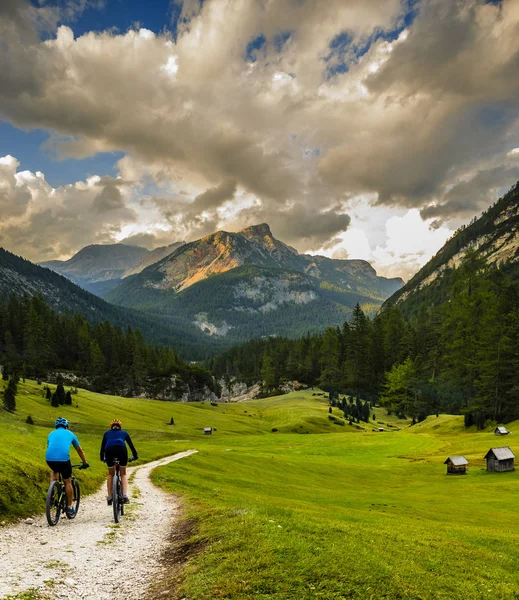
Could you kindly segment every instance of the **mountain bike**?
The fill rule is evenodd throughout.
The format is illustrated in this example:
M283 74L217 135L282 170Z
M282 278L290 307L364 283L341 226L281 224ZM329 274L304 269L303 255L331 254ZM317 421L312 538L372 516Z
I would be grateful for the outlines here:
M115 458L114 461L114 465L115 471L113 479L112 490L112 504L114 519L115 523L119 523L120 516L124 515L124 505L122 487L122 481L120 471L120 464L119 459ZM132 458L128 459L128 463L132 462L135 459Z
M67 507L67 500L65 486L61 473L59 473L59 479L51 482L49 486L46 498L46 517L49 525L54 527L58 523L62 512L66 515L68 519L74 519L78 512L80 501L80 488L79 483L72 474L71 483L73 491L73 499L74 515L68 515L66 511ZM85 468L81 465L72 465L73 468Z

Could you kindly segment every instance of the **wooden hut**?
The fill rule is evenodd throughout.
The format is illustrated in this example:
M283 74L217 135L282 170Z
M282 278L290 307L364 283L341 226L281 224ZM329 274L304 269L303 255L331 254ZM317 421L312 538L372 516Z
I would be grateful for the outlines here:
M496 426L495 432L494 430L495 435L501 436L502 435L508 435L510 432L503 426L498 426L497 428Z
M447 465L447 474L466 474L467 470L468 460L463 456L451 456L446 459L447 460L443 463Z
M515 456L510 447L501 447L497 448L491 448L484 457L487 462L487 471L503 472L508 471L513 471L515 467L514 462Z
M211 435L212 433L212 428L210 427L205 427L204 430L204 435Z

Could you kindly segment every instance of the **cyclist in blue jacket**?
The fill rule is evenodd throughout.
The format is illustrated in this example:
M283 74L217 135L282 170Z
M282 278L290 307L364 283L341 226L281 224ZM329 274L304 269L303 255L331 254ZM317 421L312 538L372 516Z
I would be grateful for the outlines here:
M51 481L58 480L60 473L64 481L67 499L67 507L66 512L69 517L74 516L75 511L72 505L73 501L73 490L71 482L72 472L72 466L70 458L70 446L72 445L76 450L83 463L82 468L87 468L89 466L84 453L75 434L68 430L69 424L67 419L59 416L55 423L55 430L48 435L47 446L45 458L48 465L52 472L50 477Z
M128 452L126 446L127 443L132 453L132 459L137 461L138 457L137 452L128 433L122 429L122 422L118 419L113 419L110 424L110 429L104 433L100 451L100 459L107 464L108 468L107 491L107 501L108 505L112 505L112 493L113 479L115 472L114 460L118 459L120 468L123 496L123 502L127 504L129 502L128 493L128 483L127 479L126 468L128 461Z

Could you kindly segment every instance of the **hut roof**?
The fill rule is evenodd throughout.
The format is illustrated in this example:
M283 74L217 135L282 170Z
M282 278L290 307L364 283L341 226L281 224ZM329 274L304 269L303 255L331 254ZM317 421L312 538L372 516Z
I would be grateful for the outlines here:
M492 455L498 460L506 460L516 458L510 447L500 447L498 448L491 448L484 457L485 459Z
M497 431L502 434L506 434L509 433L505 426L498 426L495 431Z
M447 458L443 464L446 464L450 462L455 466L462 466L467 465L469 464L467 459L463 456L451 456Z

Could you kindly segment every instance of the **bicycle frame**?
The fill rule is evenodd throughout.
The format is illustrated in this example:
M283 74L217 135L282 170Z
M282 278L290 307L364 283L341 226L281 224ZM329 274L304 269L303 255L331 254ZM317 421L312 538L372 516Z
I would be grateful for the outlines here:
M66 514L67 506L68 505L66 491L66 486L61 473L58 473L58 478L51 481L47 492L46 509L47 521L50 526L56 526L62 513ZM76 510L79 506L80 498L80 490L79 485L72 473L70 480L73 491L73 500L76 504ZM72 465L73 469L83 465ZM71 516L67 515L68 519L73 518L77 515ZM57 488L57 499L54 489ZM54 518L52 515L54 512Z

